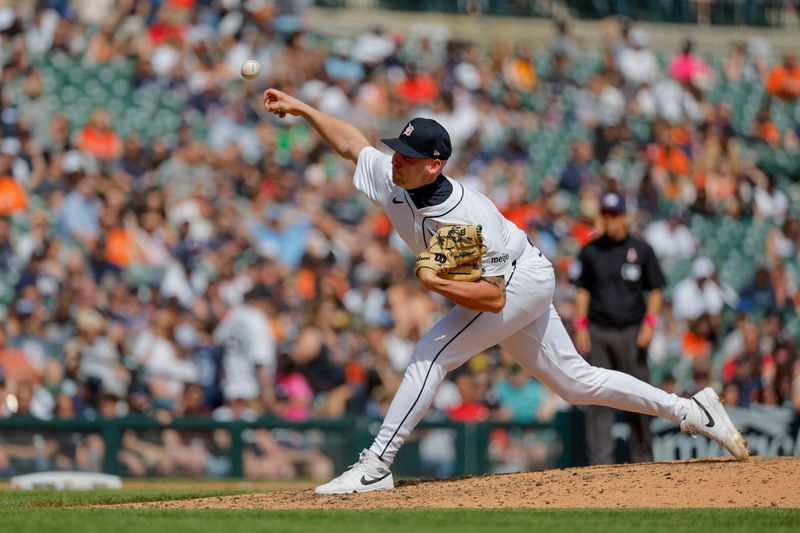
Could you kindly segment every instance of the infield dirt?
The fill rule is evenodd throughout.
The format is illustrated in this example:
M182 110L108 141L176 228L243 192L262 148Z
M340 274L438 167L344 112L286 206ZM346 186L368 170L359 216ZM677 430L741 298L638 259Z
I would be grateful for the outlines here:
M440 480L401 481L393 491L337 496L316 496L311 489L213 497L190 500L152 502L126 505L124 507L177 509L329 509L430 508L716 508L771 507L800 508L800 491L796 488L800 476L800 458L770 457L754 457L746 462L737 462L730 458L699 459L695 460L576 468Z

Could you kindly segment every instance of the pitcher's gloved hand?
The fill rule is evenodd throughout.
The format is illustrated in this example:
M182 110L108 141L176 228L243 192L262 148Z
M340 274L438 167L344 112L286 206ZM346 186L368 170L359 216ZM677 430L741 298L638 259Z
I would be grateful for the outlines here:
M418 273L421 268L429 268L435 271L442 278L460 281L475 281L481 278L483 273L480 263L482 255L486 252L487 248L483 243L480 225L453 225L442 227L431 237L428 248L417 256L415 267L415 274L418 278Z

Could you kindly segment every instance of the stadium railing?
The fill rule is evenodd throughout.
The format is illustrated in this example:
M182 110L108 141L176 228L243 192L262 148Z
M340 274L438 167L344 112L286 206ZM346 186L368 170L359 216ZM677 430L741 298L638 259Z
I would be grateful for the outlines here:
M342 472L372 439L380 427L380 420L353 417L292 423L272 417L251 421L220 422L208 417L180 418L163 423L148 417L101 419L44 420L30 417L14 417L0 420L0 477L52 470L78 470L120 475L155 477L270 478L276 472L251 463L270 458L278 446L283 450L278 460L293 462L293 478L325 477L309 463L321 460L331 471ZM547 469L587 465L583 411L577 408L558 413L551 423L522 423L497 421L459 423L444 419L425 419L404 445L392 468L397 477L432 478ZM787 406L753 405L748 408L728 407L728 411L755 455L786 455L800 457L800 414ZM715 442L683 434L673 423L655 417L651 423L655 461L721 456L725 454ZM616 443L617 462L628 462L627 445L629 431L622 415L612 430ZM123 457L140 452L147 470L133 471ZM170 456L171 469L162 471L158 449ZM187 467L199 455L202 464ZM228 437L219 440L220 431ZM263 446L265 437L271 443Z
M315 6L329 8L360 7L370 6L393 10L513 16L548 17L563 13L565 6L572 17L580 19L596 19L614 15L626 16L634 20L646 22L695 24L699 21L695 3L688 0L669 1L665 0L566 0L562 3L551 0L376 0L372 2L361 0L315 0ZM781 27L785 24L785 6L781 0L712 0L708 13L708 23L715 25L739 25Z
M4 447L15 447L17 459L11 453L11 466L4 471L0 460L0 477L45 470L91 469L117 475L133 475L123 464L121 452L128 451L126 434L134 434L139 441L158 447L174 445L162 438L163 431L174 430L187 450L205 446L208 459L225 465L221 468L209 469L205 475L216 477L242 477L246 474L244 460L245 450L257 448L257 439L252 437L255 431L267 429L274 440L288 450L317 449L332 460L336 470L344 469L372 439L380 425L378 420L353 417L292 423L276 418L263 418L250 422L240 421L222 422L206 417L178 418L165 423L149 417L128 417L112 419L60 419L46 420L30 417L14 417L0 420L0 456ZM503 422L458 423L447 420L424 420L398 456L394 469L399 476L430 477L482 474L514 468L534 469L564 467L580 463L581 459L574 455L582 451L582 418L580 411L559 412L553 421L525 423ZM78 448L86 448L89 436L98 436L102 441L102 455L91 468L80 464ZM519 450L539 447L542 452L538 458L523 464L505 459L504 452L515 441ZM212 445L213 433L219 430L227 432L226 446ZM174 475L192 475L178 469ZM147 475L164 475L152 469ZM255 454L267 452L255 450Z

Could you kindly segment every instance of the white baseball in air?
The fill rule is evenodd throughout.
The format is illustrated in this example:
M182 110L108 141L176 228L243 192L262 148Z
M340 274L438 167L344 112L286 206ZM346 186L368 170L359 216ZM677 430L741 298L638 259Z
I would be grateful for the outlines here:
M241 69L241 75L244 79L251 80L256 79L259 75L261 71L260 65L257 61L253 59L249 59L242 64Z

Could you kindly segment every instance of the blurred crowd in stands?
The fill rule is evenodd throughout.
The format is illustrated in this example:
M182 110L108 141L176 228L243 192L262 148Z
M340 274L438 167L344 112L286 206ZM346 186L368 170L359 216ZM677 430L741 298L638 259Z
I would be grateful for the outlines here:
M731 405L771 404L800 409L800 371L796 352L800 226L799 222L800 69L793 53L778 54L761 41L733 42L727 58L698 53L690 40L677 51L651 50L646 32L618 18L599 23L606 48L589 49L559 20L548 48L534 50L524 43L499 43L488 48L452 40L441 27L404 32L375 28L350 40L306 33L300 4L259 0L51 0L0 7L1 116L0 173L0 417L77 418L212 416L219 420L251 420L265 414L291 421L384 413L418 339L450 305L424 290L411 274L413 259L384 216L351 188L352 167L339 160L300 120L270 118L261 109L261 91L276 86L358 126L373 139L394 135L414 114L436 118L448 128L455 147L447 173L484 191L551 258L558 272L557 308L567 324L572 321L570 262L579 248L594 236L600 192L618 189L635 209L631 224L655 248L669 281L668 302L650 352L654 383L684 396L713 383ZM434 411L453 420L549 421L564 404L498 350L478 354L442 385ZM134 473L161 459L134 435L126 436L127 466ZM242 81L238 66L251 57L262 63L260 80ZM253 438L264 451L272 445L268 433ZM329 476L330 466L316 458L319 477ZM84 457L100 444L83 443Z

